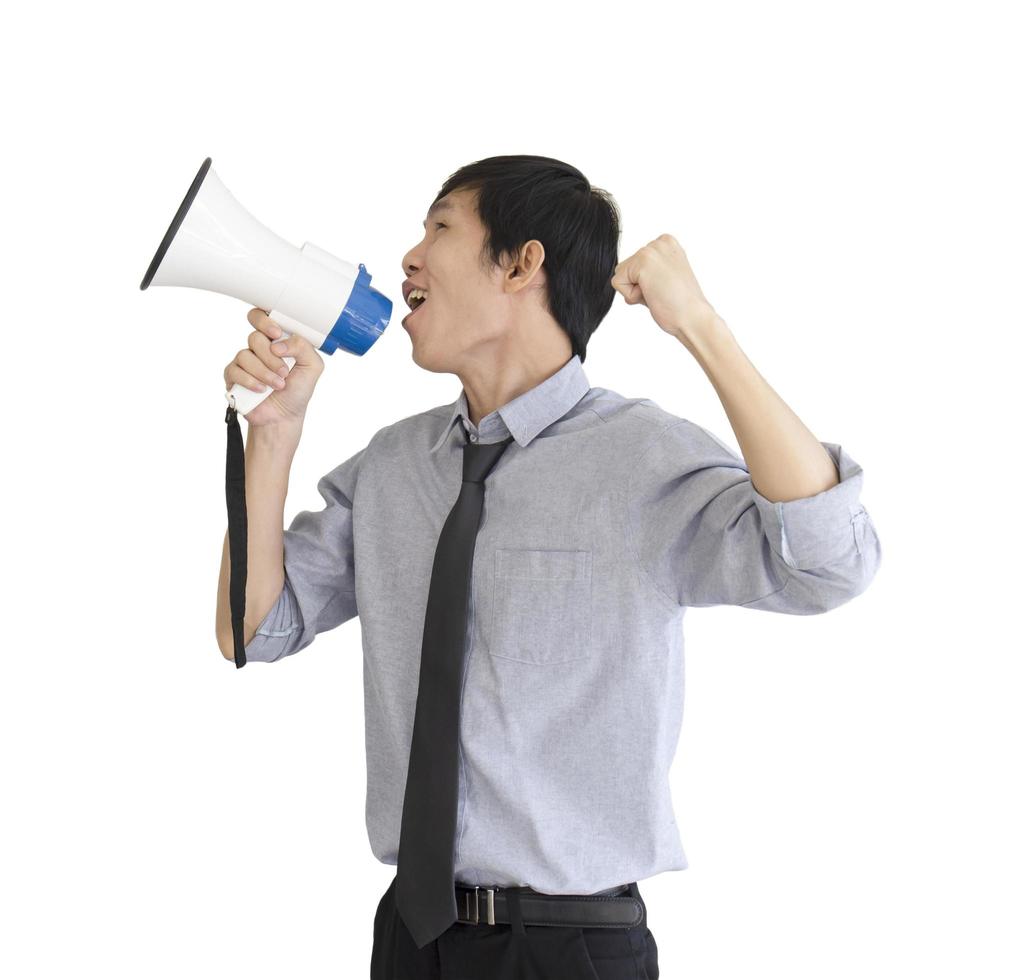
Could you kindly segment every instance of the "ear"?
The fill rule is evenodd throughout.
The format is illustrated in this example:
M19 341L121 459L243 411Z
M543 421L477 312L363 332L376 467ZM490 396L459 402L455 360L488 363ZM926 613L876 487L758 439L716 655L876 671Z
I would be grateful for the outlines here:
M526 243L520 248L518 256L508 271L507 276L510 285L515 289L524 288L531 285L538 286L545 284L546 276L543 266L545 255L544 247L540 241L533 239Z

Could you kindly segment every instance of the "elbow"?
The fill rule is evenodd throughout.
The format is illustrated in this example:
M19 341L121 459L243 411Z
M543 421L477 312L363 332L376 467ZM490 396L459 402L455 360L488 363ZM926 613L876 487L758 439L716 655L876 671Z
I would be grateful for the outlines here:
M234 663L234 638L232 633L225 634L221 632L217 632L217 643L223 658Z
M801 604L810 615L827 612L845 604L865 592L874 579L881 564L881 547L876 531L866 512L862 510L853 526L854 533L852 545L842 559L817 568L789 569L791 579L787 590L801 593Z
M802 613L808 615L817 615L828 612L845 604L865 592L873 580L879 565L878 552L859 554L855 560L838 565L800 571L791 571L786 589L791 601L796 601Z

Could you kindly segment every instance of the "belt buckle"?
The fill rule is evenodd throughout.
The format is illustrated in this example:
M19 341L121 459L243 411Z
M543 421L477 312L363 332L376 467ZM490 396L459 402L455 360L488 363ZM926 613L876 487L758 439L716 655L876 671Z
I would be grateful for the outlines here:
M470 898L468 891L465 896L466 900L466 912L467 920L462 920L470 924L480 924L480 918L479 897L480 885L475 885L473 893L473 910L471 914L469 906ZM495 888L484 888L487 895L487 916L486 923L492 925L496 924L494 910L494 900Z

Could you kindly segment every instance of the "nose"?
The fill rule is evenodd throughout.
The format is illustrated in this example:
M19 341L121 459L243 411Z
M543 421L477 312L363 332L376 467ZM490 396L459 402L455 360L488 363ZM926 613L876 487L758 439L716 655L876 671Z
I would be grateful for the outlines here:
M419 251L421 243L420 243L404 255L402 261L402 268L405 275L411 277L420 269L422 264L420 260Z

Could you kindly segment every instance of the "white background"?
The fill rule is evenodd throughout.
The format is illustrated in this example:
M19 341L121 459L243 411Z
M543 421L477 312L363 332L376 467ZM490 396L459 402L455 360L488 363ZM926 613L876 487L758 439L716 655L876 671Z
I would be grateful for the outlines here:
M791 617L725 607L687 615L687 702L671 786L689 869L640 881L665 978L1021 977L1021 889L1020 409L1022 192L1020 35L1007 4L928 3L506 6L181 3L156 6L104 3L21 8L5 22L3 179L5 601L0 709L0 974L13 978L323 978L367 976L375 905L395 872L373 859L366 835L361 640L355 619L292 658L239 671L219 653L213 627L225 516L224 368L247 338L246 303L214 293L138 286L171 217L205 156L238 200L278 234L366 265L399 314L365 358L328 357L293 468L285 517L322 506L315 481L390 422L456 398L459 379L417 369L401 319L401 263L441 182L461 165L497 153L537 153L570 161L623 209L622 259L665 231L679 239L705 292L760 372L820 439L841 443L865 469L863 498L882 539L883 565L867 593L821 617ZM662 405L737 444L711 383L683 346L619 296L588 348L589 382Z

